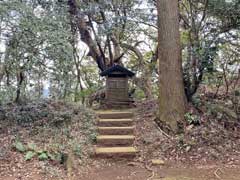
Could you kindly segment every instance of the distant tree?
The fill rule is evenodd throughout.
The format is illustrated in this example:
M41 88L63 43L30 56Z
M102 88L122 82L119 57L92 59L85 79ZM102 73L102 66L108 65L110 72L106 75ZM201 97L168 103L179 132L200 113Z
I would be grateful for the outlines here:
M206 74L212 74L217 71L217 68L220 62L218 57L217 59L218 54L222 54L222 46L231 45L234 49L239 46L239 42L240 36L239 37L240 21L240 10L239 12L240 2L237 0L228 1L224 0L204 0L200 1L192 0L182 0L179 5L180 9L181 40L182 45L183 59L183 71L185 91L187 99L190 103L193 97L204 80ZM212 75L213 79L216 77Z

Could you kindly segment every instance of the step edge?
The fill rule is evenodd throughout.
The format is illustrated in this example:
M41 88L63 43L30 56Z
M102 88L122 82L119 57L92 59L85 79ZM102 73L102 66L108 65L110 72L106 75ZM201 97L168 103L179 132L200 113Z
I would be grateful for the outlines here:
M98 154L107 153L111 154L109 153L135 153L139 152L137 149L137 148L130 146L128 147L97 147L95 150L95 152ZM106 151L107 150L109 151ZM116 151L117 150L119 151Z
M104 121L109 122L115 122L128 121L132 121L134 120L130 118L116 119L105 119L102 118L98 119L98 121L102 122L106 122Z
M132 135L100 135L95 138L98 140L123 140L121 139L128 140L132 140L136 138L136 136Z
M123 111L117 112L119 111L114 111L112 112L97 112L97 114L104 115L105 114L109 115L110 114L135 114L133 112L129 111Z
M97 127L97 129L102 130L112 130L112 129L116 130L120 129L118 130L123 130L127 129L130 130L135 128L135 126L126 126L120 127L122 126L115 126L109 127L105 126L107 127L103 126L105 127Z

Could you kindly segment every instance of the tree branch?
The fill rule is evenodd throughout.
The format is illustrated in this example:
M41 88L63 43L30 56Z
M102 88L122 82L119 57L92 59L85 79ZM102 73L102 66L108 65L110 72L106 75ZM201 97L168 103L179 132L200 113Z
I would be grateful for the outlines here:
M96 62L97 63L100 70L103 71L106 69L106 65L105 58L101 52L97 44L92 38L84 18L84 15L78 10L76 0L68 0L69 10L70 14L72 17L77 22L75 22L78 28L81 38L82 41L87 44L89 48L89 52L88 55L92 57Z

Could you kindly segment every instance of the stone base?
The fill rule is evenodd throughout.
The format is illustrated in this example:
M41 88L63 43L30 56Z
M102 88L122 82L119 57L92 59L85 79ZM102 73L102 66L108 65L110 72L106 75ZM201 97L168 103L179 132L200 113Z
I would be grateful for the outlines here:
M134 101L129 101L131 100L127 101L110 101L104 100L106 101L101 102L101 107L104 109L119 109L134 108L135 106Z

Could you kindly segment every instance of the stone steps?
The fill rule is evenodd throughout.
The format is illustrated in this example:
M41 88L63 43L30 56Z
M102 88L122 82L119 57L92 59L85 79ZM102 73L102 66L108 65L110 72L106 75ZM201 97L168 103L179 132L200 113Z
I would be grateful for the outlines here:
M98 132L99 134L96 139L97 139L97 147L95 150L95 154L98 156L107 156L105 157L111 156L109 157L127 156L131 155L132 156L136 155L137 151L135 147L133 147L134 142L135 138L134 133L135 128L133 120L133 114L132 112L122 111L117 111L113 112L105 111L107 112L102 112L98 113L99 120L97 121L98 125Z
M123 112L102 112L98 113L98 117L101 119L118 119L131 118L133 117L133 113L131 112L127 112L121 111Z
M134 134L135 126L130 126L118 127L114 127L110 126L112 127L98 127L98 133L102 135L125 135L123 134L127 135Z
M106 145L110 145L114 146L123 145L125 146L132 145L135 139L135 136L131 135L100 135L98 136L97 137L97 143L105 146Z
M98 126L101 127L121 127L132 126L133 124L133 120L131 119L99 119L98 122Z
M96 147L95 153L96 151L96 155L105 156L114 156L112 155L117 156L135 156L137 152L136 148L134 147L98 147L97 149Z
M104 103L108 106L106 107L110 107L114 109L125 109L131 107L133 107L133 101L121 101L118 100L114 101L108 101Z

